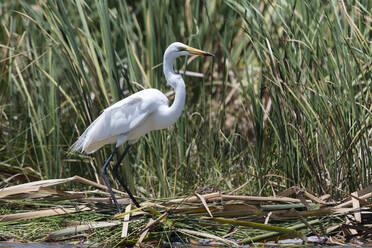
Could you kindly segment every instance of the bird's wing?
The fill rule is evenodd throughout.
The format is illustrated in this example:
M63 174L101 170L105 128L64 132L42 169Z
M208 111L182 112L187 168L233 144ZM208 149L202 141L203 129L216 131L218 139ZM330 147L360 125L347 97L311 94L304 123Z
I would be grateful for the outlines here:
M155 89L148 89L136 93L120 101L105 109L101 115L88 127L78 140L74 143L70 149L70 151L84 151L89 153L93 152L103 145L109 143L115 143L117 136L124 135L128 133L143 123L160 105L164 104L168 105L168 100L164 94Z
M106 136L115 136L124 134L129 132L143 123L148 117L152 113L161 105L168 104L168 100L160 91L153 89L150 89L141 91L122 100L116 103L110 107L104 110L104 116L105 128L108 132Z

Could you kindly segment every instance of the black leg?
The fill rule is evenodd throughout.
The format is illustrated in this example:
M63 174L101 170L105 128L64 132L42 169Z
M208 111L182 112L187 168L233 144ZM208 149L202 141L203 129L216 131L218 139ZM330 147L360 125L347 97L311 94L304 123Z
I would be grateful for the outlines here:
M129 189L126 184L125 184L123 179L119 176L118 171L119 166L121 162L127 153L131 145L129 144L127 144L124 151L118 160L116 164L113 168L113 176L118 180L120 184L125 190L128 194L132 201L136 206L138 208L140 207L139 203L138 203Z
M109 164L112 159L112 158L117 151L117 147L115 147L115 148L108 158L101 170L101 174L104 181L107 187L113 201L117 209L118 213L121 213L121 210L119 205L114 194L110 185L109 179L108 179L106 171Z

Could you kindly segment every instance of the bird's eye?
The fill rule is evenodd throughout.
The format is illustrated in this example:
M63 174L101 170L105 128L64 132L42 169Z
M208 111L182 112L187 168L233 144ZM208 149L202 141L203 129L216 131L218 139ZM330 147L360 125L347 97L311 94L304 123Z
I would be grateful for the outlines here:
M186 47L182 46L178 46L177 49L178 47L178 51L187 51Z

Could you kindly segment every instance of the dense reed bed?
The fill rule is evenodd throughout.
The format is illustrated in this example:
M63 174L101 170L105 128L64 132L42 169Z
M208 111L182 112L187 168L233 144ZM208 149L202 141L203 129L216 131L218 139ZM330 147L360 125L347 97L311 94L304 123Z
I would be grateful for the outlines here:
M123 163L122 172L135 194L146 199L157 199L202 192L223 190L230 191L244 184L242 191L250 195L265 196L274 194L292 186L298 186L316 195L331 194L333 200L345 198L349 193L370 185L372 168L371 89L371 13L372 3L368 1L239 1L232 0L185 1L123 1L91 0L56 1L48 0L32 1L20 0L0 2L0 178L2 187L41 179L62 178L78 175L95 181L99 180L99 168L106 159L112 147L108 146L91 156L67 153L69 147L104 108L124 97L143 88L154 87L168 93L171 101L173 96L163 77L161 64L163 52L171 42L179 41L216 54L213 60L187 58L178 60L175 68L183 73L187 88L187 100L184 112L175 125L168 129L151 133L137 143Z

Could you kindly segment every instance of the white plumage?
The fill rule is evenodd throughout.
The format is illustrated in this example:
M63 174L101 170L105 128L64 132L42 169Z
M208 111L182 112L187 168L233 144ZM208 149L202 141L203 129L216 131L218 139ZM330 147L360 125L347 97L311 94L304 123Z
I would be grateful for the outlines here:
M105 109L101 115L91 124L71 148L72 151L77 151L81 152L92 153L107 144L116 143L117 147L127 141L133 143L140 137L153 130L162 129L158 122L158 117L161 111L161 106L168 106L168 98L157 89L147 89L136 93L120 101Z
M212 54L196 49L190 47L179 42L175 42L170 45L164 53L163 66L163 70L168 84L174 88L175 92L175 99L171 107L168 104L168 99L163 93L156 89L146 89L136 93L120 101L105 109L101 115L90 125L76 142L71 146L70 150L79 152L92 153L107 144L111 144L116 143L116 148L127 141L131 144L135 143L140 137L151 131L166 128L174 123L179 117L184 106L186 93L185 86L182 76L174 72L173 67L174 59L179 56L191 54L212 56Z

